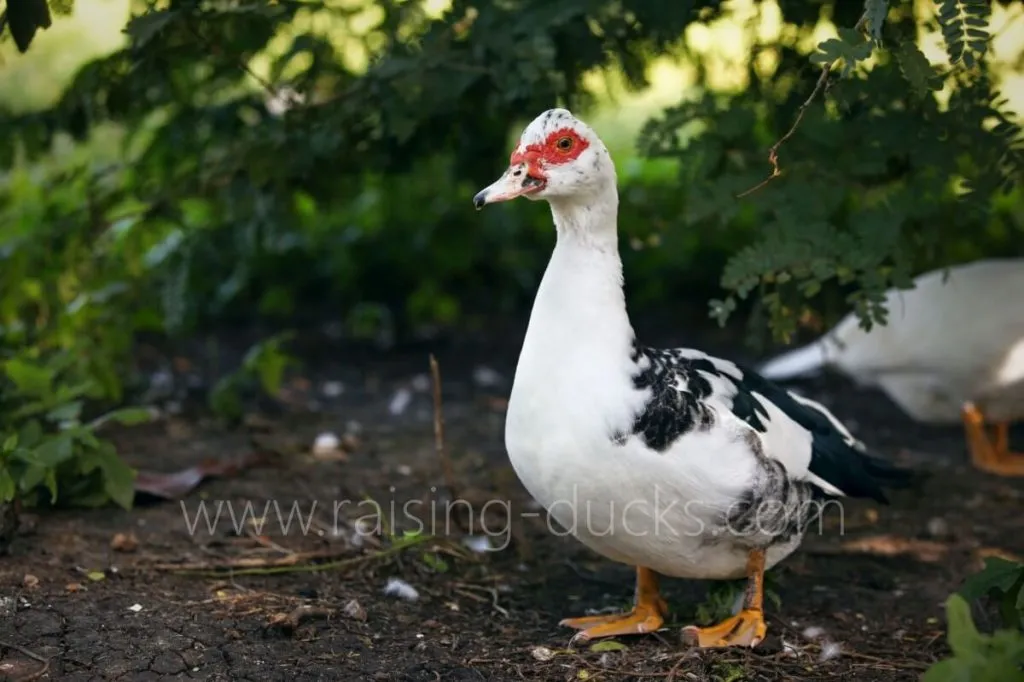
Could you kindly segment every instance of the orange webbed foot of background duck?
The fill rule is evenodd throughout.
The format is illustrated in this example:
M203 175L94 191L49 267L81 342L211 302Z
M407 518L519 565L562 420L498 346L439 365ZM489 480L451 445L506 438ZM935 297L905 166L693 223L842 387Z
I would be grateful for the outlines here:
M966 403L963 408L962 415L967 445L973 465L980 470L996 475L1010 477L1024 476L1024 454L1014 453L1009 450L1009 427L1005 421L994 424L994 434L990 435L987 430L984 415L973 403Z

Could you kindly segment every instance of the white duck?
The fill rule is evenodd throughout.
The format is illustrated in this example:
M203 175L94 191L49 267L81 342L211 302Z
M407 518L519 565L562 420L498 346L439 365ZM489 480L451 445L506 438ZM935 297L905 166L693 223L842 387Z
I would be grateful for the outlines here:
M817 372L829 365L861 384L880 387L909 417L924 423L964 423L968 451L976 468L1004 476L1024 476L1024 456L1009 452L1008 422L1024 418L1024 259L992 259L965 264L946 270L932 271L917 277L913 289L888 291L886 305L889 311L888 324L865 331L851 312L834 329L814 343L786 353L765 363L759 371L770 380L785 380ZM994 436L986 432L986 420L994 424Z
M690 349L657 350L637 344L626 309L617 235L618 200L615 167L607 149L592 129L561 108L542 113L525 129L503 176L474 197L476 208L521 196L549 201L557 234L557 242L537 293L508 405L505 439L511 462L527 490L558 522L591 549L611 559L637 567L636 603L631 613L564 619L584 639L649 632L661 627L667 606L658 594L657 575L697 579L731 579L748 576L749 585L741 612L719 625L685 630L691 641L701 647L755 646L766 634L761 592L764 572L791 553L800 543L807 524L822 512L830 497L854 494L884 501L880 481L899 482L905 473L862 453L862 447L824 407L788 392L733 363Z

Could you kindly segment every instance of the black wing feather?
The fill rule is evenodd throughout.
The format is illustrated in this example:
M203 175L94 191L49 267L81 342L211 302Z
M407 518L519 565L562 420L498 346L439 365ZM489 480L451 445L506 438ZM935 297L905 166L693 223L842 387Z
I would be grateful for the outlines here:
M702 376L701 372L730 381L738 389L732 400L732 412L762 434L768 430L769 414L755 394L769 401L811 434L811 451L810 472L851 497L861 497L888 503L881 486L904 487L910 480L911 472L898 468L874 454L861 451L851 439L834 425L828 414L813 406L800 402L788 391L748 367L735 363L741 374L740 379L724 371L710 359L692 356L687 351L671 349L660 350L634 345L633 361L647 360L646 367L637 371L634 380L635 387L652 389L651 399L634 421L633 431L651 448L663 453L676 440L690 431L711 428L714 417L703 402L711 393L710 383ZM688 389L681 391L676 388L678 378L682 379Z
M767 379L748 367L737 365L743 373L742 385L750 392L755 392L763 396L812 435L812 449L808 471L852 497L869 498L882 503L889 502L881 486L904 487L911 481L911 472L897 467L876 454L859 450L832 422L828 415L813 406L800 402L787 390ZM755 416L747 422L763 433L767 427Z

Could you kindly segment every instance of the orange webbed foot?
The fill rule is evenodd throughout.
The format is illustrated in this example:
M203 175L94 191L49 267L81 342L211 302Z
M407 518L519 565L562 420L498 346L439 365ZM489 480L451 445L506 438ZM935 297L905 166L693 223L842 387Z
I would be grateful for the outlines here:
M658 592L656 575L649 568L637 567L637 590L636 603L631 612L568 618L561 621L560 625L574 628L580 631L572 638L574 642L584 642L592 639L649 633L658 630L662 625L668 610L667 605Z
M757 549L750 552L747 566L748 586L742 609L738 614L712 626L706 627L689 626L683 629L682 636L688 644L702 648L745 647L756 647L766 636L767 628L763 612L763 582L765 566L765 550Z
M984 415L973 403L968 402L963 407L962 414L967 446L973 465L980 470L999 476L1010 477L1024 476L1024 455L1011 452L1009 448L1008 435L1008 424L1001 422L994 425L995 436L991 438L987 431Z
M739 614L713 626L702 628L695 626L689 626L683 629L683 637L689 644L703 648L740 647L755 647L764 639L767 629L763 613L760 609L744 609Z

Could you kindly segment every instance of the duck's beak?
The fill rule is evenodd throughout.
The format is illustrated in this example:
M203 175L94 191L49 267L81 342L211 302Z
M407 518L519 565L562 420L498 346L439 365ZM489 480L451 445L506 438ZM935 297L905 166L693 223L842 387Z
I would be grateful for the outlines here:
M488 204L511 200L517 197L537 192L544 188L546 184L543 174L535 170L529 162L525 161L510 166L502 176L496 181L476 194L473 199L474 206L478 211Z

